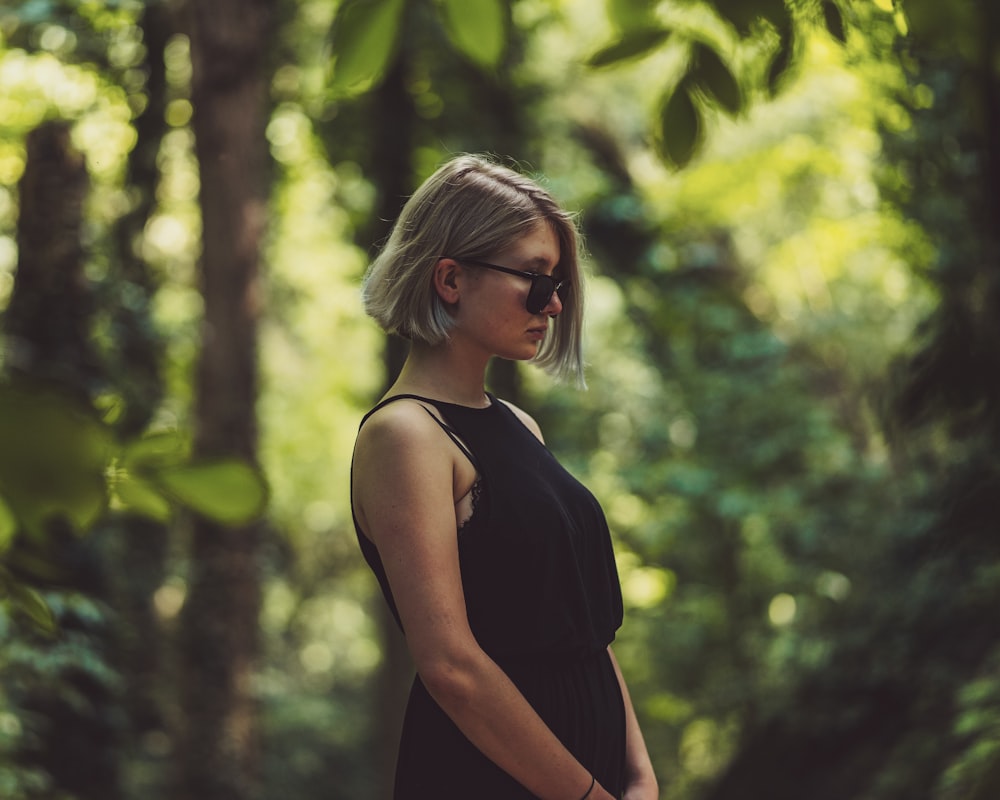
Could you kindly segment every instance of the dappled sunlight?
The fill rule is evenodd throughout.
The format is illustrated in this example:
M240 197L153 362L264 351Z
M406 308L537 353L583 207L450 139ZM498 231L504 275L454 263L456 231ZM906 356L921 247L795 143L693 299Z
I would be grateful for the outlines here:
M364 318L360 302L359 279L366 265L363 253L345 241L350 232L350 219L338 201L342 192L356 192L356 179L349 165L343 168L345 178L323 161L311 124L299 109L290 106L278 110L269 129L270 143L287 170L273 201L282 221L272 226L268 291L272 323L266 326L262 343L265 420L275 420L277 424L265 426L262 444L266 468L274 477L274 511L293 537L329 536L332 530L345 531L349 522L347 490L349 457L357 427L361 409L377 392L379 347L375 327ZM319 529L314 522L303 525L302 510L319 501L330 504L327 527Z
M773 597L768 606L768 617L771 623L779 628L790 624L795 620L797 612L797 604L795 598L791 595L785 593L781 593Z

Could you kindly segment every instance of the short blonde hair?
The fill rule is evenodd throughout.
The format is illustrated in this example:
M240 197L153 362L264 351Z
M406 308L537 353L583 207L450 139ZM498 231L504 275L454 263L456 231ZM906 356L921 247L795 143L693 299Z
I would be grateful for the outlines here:
M547 337L532 361L553 375L583 383L582 338L583 289L579 255L580 241L573 215L562 209L545 189L526 176L478 155L462 155L447 162L429 177L407 201L384 246L364 277L362 294L365 310L383 329L415 341L436 344L446 339L454 321L433 286L433 269L440 257L487 261L543 221L550 225L559 240L560 260L556 270L572 286L560 314L553 321L551 336Z

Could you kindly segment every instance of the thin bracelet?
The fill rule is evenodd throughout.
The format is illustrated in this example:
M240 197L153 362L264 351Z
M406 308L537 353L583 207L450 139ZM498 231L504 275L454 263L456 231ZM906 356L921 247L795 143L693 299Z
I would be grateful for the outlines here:
M591 793L595 785L596 781L596 777L592 774L592 780L590 785L588 789L584 794L580 800L587 800Z

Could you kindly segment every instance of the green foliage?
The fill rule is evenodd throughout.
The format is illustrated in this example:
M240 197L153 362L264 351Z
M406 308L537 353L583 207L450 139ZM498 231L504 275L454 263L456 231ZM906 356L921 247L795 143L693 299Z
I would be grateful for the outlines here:
M446 30L451 41L458 50L479 66L487 68L496 66L500 61L506 45L508 24L506 3L501 0L439 0Z
M40 593L22 581L15 578L7 569L0 567L0 601L6 601L10 606L27 616L43 634L56 634L56 622L51 610Z
M241 525L258 518L264 511L267 501L267 490L260 473L247 463L236 460L221 460L212 462L186 464L164 468L155 473L155 482L177 503L213 520L229 525Z
M830 0L822 0L818 22L781 0L715 0L711 2L666 5L667 11L657 15L657 5L606 0L608 17L615 23L614 39L589 56L587 64L598 69L649 56L663 49L671 33L671 44L686 44L687 56L673 82L668 81L652 124L664 163L679 167L686 166L703 145L701 114L694 97L731 115L744 111L751 98L776 94L796 57L796 40L820 23L841 44L847 41L845 18L838 4ZM673 24L665 27L660 20L666 16ZM734 61L743 65L741 70L733 70Z
M4 677L0 698L0 791L10 800L36 800L71 796L60 791L55 772L80 771L82 766L96 774L110 766L103 763L74 763L65 757L70 753L83 760L93 756L95 742L79 741L71 720L88 718L109 739L115 738L120 720L115 717L112 700L122 691L121 676L102 654L102 641L112 617L107 609L80 594L47 592L44 605L59 623L59 638L40 638L37 625L24 625L0 608L0 672ZM43 742L52 741L51 728L58 727L65 750L60 753L46 752Z
M703 87L719 104L728 114L737 114L743 107L742 92L737 79L730 67L726 65L715 50L697 41L693 48L692 58L693 66L687 77L698 86Z
M838 5L832 0L824 0L821 5L824 23L826 28L833 37L843 43L846 43L846 33L844 17Z
M590 56L587 61L588 65L592 67L604 67L632 59L642 57L664 44L670 35L670 30L658 27L638 28L626 30L618 40L602 48Z
M230 525L244 524L262 515L267 503L267 487L260 473L247 463L237 459L223 459L201 462L191 461L190 444L178 432L164 431L140 438L123 446L113 468L114 478L111 488L117 506L161 520L167 520L174 506L182 506L219 522Z
M4 543L9 547L16 529L35 539L43 539L51 525L66 523L79 535L88 531L110 504L162 519L174 502L227 524L241 524L260 515L266 503L266 486L259 472L238 459L191 464L189 446L177 432L163 432L131 442L116 443L113 430L102 422L84 405L59 393L7 383L0 385L0 494L4 511Z
M408 14L406 0L345 0L338 8L330 30L333 61L331 87L338 95L351 96L364 93L378 86L401 46L403 27ZM508 37L508 6L503 0L436 0L440 19L449 40L458 52L481 68L495 68L504 55Z
M31 583L63 579L44 554L65 530L78 537L89 532L110 507L166 520L172 509L180 505L224 524L239 525L261 516L267 503L267 486L260 471L237 458L201 463L191 461L189 447L181 435L165 432L131 442L118 442L113 430L97 418L88 406L61 393L7 382L0 385L0 577L0 596L49 632L54 632L54 620Z
M640 30L654 24L656 17L656 3L651 3L646 0L606 0L606 12L613 25L624 33Z
M346 0L339 6L331 31L334 60L332 81L335 89L347 93L361 92L371 88L382 76L387 68L397 46L406 0Z
M55 521L64 521L80 533L92 526L106 507L105 471L110 460L111 432L80 404L56 393L6 384L0 386L0 495L9 512L28 535L36 539L43 537L48 526Z
M660 152L668 162L680 167L688 163L699 146L704 130L701 112L691 94L692 83L685 79L668 97L659 116L659 127L657 139L660 144Z

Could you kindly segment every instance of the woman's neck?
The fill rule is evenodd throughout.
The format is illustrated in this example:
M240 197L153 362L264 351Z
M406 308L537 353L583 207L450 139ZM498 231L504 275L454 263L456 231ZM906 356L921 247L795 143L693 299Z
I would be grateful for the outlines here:
M446 345L429 346L413 343L400 374L387 394L409 393L423 395L431 398L473 407L482 407L489 404L485 391L485 372L488 361L478 361L462 360L454 350Z

